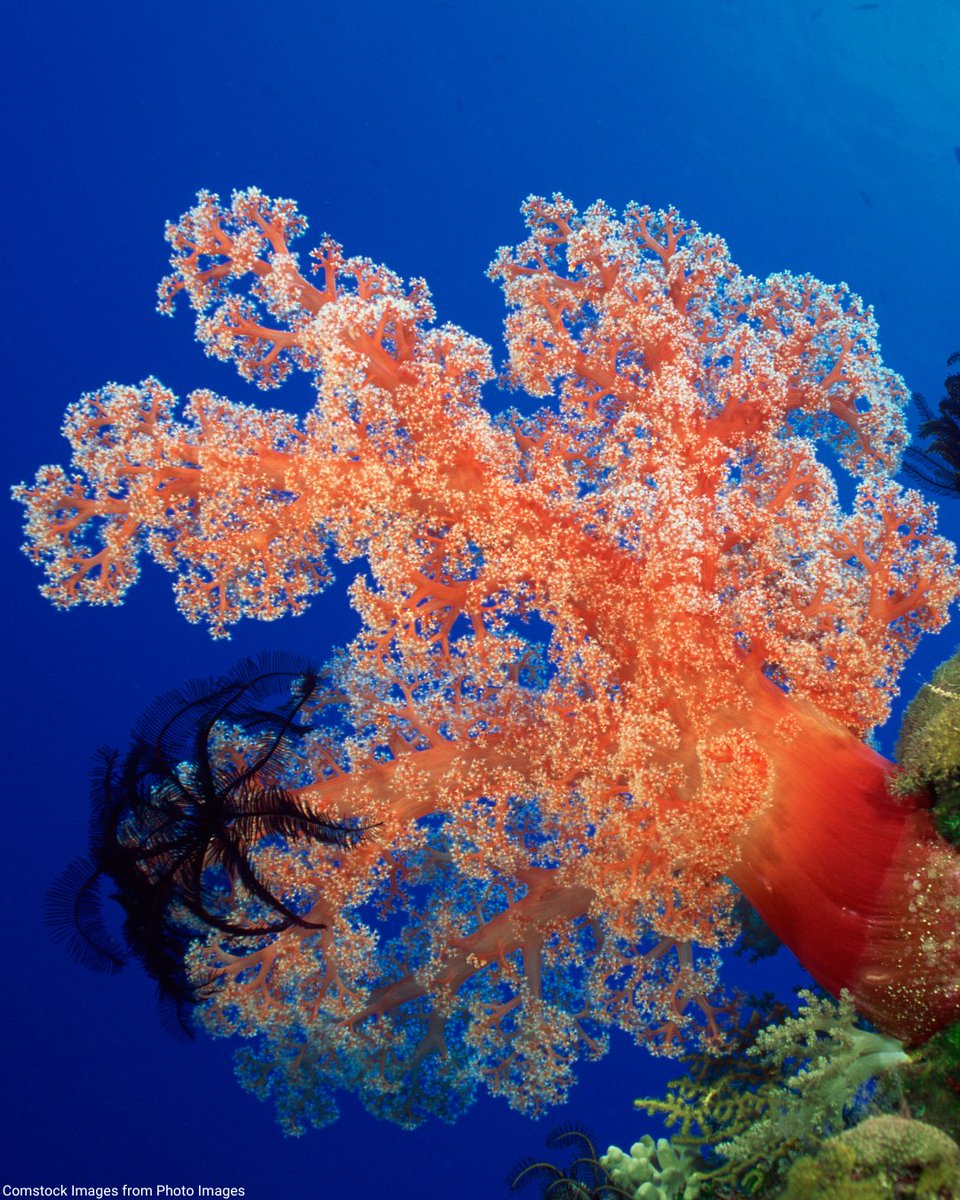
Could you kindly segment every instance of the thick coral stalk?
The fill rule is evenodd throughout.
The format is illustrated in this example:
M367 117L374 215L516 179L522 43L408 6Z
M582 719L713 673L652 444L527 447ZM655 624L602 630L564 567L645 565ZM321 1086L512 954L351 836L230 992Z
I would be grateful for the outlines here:
M910 1043L923 1042L944 1025L960 1019L960 858L935 830L927 792L900 797L890 790L896 766L805 702L795 702L761 680L762 695L749 719L776 762L776 783L769 805L749 826L739 845L740 856L729 874L777 936L790 947L813 977L834 996L847 988L861 1012L885 1030Z

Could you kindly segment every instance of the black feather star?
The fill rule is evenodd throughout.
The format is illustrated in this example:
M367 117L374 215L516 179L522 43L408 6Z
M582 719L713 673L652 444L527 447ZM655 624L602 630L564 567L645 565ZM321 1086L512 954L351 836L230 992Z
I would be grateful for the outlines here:
M549 1148L572 1151L575 1157L565 1169L547 1160L526 1157L514 1166L507 1178L507 1185L514 1193L532 1184L538 1185L545 1200L632 1200L633 1191L626 1191L617 1185L601 1162L595 1148L595 1141L591 1133L581 1125L567 1124L552 1131L545 1141Z
M196 1000L182 967L190 942L210 928L238 938L266 936L292 927L323 928L272 887L257 868L254 852L268 840L309 841L347 850L362 840L366 828L311 811L297 791L311 781L309 737L315 712L337 698L314 667L290 656L274 655L242 660L223 679L195 682L160 697L137 722L128 752L102 751L91 789L90 857L73 862L47 893L46 917L55 939L64 942L73 959L100 971L117 972L131 952L155 979L163 996L181 1006ZM124 946L108 929L103 917L101 884L105 879L117 886L114 895L125 913ZM233 915L240 904L249 903L261 916L249 921Z
M928 442L924 448L911 447L906 450L902 469L916 482L940 495L955 498L960 497L960 371L948 376L945 382L946 394L939 404L939 414L935 415L923 396L915 392L913 397L924 418L917 435ZM948 366L960 362L960 353L955 353L948 360Z

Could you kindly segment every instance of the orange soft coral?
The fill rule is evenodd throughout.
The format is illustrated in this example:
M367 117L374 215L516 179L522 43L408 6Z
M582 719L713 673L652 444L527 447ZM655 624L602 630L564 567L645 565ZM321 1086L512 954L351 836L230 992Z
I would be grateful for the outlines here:
M203 1017L212 1030L254 1037L241 1070L250 1088L275 1095L290 1128L330 1116L334 1083L357 1087L373 1109L405 1122L458 1107L480 1081L529 1110L563 1096L578 1052L598 1053L611 1023L660 1048L720 1035L713 960L692 947L715 947L733 935L731 878L827 987L848 987L877 1022L915 1038L958 1015L957 859L934 835L921 802L893 803L884 786L890 767L857 739L887 715L899 670L923 631L941 627L958 586L951 545L935 533L935 510L892 480L904 442L902 381L880 364L873 316L848 289L785 273L760 282L737 271L723 242L670 213L630 206L621 220L600 203L579 217L563 197L527 201L528 240L493 264L509 305L507 382L556 403L532 414L490 419L479 398L491 371L487 347L453 326L435 327L428 291L324 239L305 275L289 243L305 226L292 205L247 190L226 207L209 193L169 231L174 271L161 288L161 308L187 294L206 350L266 389L300 369L315 377L319 403L304 420L194 392L182 412L156 380L85 396L66 421L78 475L48 467L18 493L29 509L29 552L48 567L47 594L58 604L119 601L144 550L176 573L179 605L221 635L233 620L298 612L330 576L323 555L367 559L370 575L351 590L364 629L334 670L344 724L318 739L310 805L375 831L344 861L268 847L272 879L286 871L291 892L315 896L312 918L326 928L291 928L252 948L215 933L194 951L191 969L210 986ZM853 504L844 509L828 462L852 476Z

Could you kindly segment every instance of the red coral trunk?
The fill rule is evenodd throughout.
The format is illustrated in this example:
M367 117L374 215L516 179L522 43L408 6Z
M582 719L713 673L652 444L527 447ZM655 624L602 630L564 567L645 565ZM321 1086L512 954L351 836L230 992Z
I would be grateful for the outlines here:
M895 766L807 704L796 705L765 683L759 705L776 719L789 709L798 734L768 745L776 763L777 785L774 802L751 825L741 845L742 858L729 874L768 925L823 987L837 995L844 987L852 993L860 1011L885 1030L910 1043L921 1042L960 1017L960 940L956 933L960 901L960 866L956 853L935 831L926 794L895 799L887 785Z

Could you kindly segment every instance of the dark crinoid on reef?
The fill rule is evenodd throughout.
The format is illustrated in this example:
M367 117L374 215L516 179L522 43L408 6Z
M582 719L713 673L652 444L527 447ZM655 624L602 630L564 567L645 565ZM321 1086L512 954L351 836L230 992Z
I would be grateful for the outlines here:
M155 979L163 997L174 1002L182 1025L185 1007L196 998L183 966L189 942L215 929L233 938L256 938L294 926L321 928L309 915L314 898L275 878L258 862L258 854L272 842L311 842L344 851L359 841L365 830L312 811L302 792L314 780L314 723L320 711L338 700L336 692L312 664L291 656L276 654L241 660L224 678L196 681L159 697L137 722L127 754L102 750L91 788L90 857L73 862L48 893L46 916L53 933L79 962L98 970L117 972L131 953ZM125 917L122 945L105 924L101 905L103 881L110 880ZM256 919L236 915L241 906Z
M916 392L913 397L924 419L918 431L918 437L927 443L923 448L915 446L906 450L903 461L903 470L918 483L940 495L955 498L960 497L960 370L948 376L945 381L946 394L939 403L939 413L935 414L923 396ZM960 351L948 358L948 365L960 364Z
M516 1192L529 1186L538 1186L543 1200L615 1200L622 1197L632 1200L633 1194L617 1186L599 1159L592 1134L581 1126L565 1125L554 1130L546 1139L546 1145L552 1149L560 1149L573 1154L572 1160L564 1168L544 1159L526 1158L516 1164L506 1178L511 1191Z

